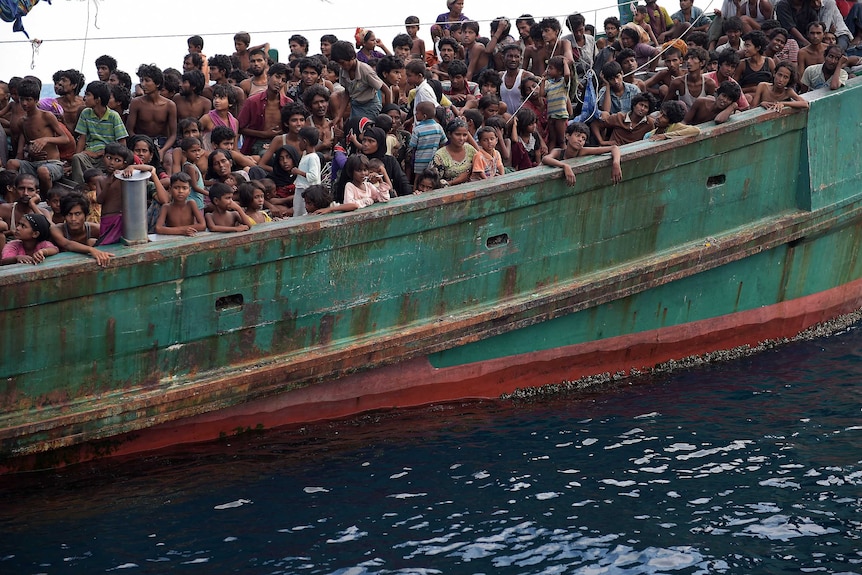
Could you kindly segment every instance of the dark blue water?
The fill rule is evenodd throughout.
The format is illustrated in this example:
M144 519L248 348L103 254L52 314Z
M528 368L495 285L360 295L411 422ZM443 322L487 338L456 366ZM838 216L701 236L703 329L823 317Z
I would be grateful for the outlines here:
M3 498L0 526L0 574L95 573L117 570L139 573L484 573L649 574L670 573L862 573L862 355L862 328L823 339L796 343L746 359L604 388L588 394L551 397L524 403L469 403L293 429L130 461L81 466L62 471L0 480Z

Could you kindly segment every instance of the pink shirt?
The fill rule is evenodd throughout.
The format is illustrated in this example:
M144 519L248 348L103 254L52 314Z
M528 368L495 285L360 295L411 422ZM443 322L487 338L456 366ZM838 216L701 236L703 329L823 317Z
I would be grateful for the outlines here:
M3 247L1 258L19 257L17 256L32 255L26 253L22 240L12 240ZM38 243L34 252L41 249L56 248L56 246L51 242L46 240Z

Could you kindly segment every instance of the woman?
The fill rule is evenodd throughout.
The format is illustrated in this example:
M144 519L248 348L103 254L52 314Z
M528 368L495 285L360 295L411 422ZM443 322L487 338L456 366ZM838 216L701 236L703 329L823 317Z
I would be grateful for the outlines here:
M439 28L447 30L449 29L449 24L468 20L469 18L463 14L464 0L447 0L446 4L449 12L440 14L437 18L435 22L440 23Z
M129 138L127 145L139 160L141 164L149 165L154 167L162 189L157 188L153 182L147 181L147 189L150 200L147 212L148 233L155 233L155 227L162 205L170 202L170 197L164 186L169 186L170 178L161 164L158 148L151 137L142 134L138 134ZM89 206L87 212L89 213Z
M456 185L467 181L471 175L473 160L477 150L467 142L469 135L464 119L458 118L448 123L445 130L449 142L443 147L437 150L432 160L431 166L437 170L441 177L441 184L444 180L447 185Z
M369 127L364 130L361 145L362 153L366 155L370 160L375 158L382 161L392 183L393 191L399 196L410 195L413 191L409 181L395 157L386 154L386 134L381 128L375 127Z

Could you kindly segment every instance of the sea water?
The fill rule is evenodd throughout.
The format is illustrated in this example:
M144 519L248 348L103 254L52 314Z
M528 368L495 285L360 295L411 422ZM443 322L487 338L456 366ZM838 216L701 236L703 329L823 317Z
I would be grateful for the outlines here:
M792 344L745 359L610 385L586 392L514 402L460 403L277 431L138 458L0 479L4 496L0 524L0 573L206 573L463 574L862 573L862 386L862 329L851 329L829 338Z

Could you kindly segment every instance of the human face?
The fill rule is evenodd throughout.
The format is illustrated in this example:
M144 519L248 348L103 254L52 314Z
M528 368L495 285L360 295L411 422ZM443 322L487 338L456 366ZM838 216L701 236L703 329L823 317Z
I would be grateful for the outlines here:
M329 42L322 41L320 46L321 52L322 54L328 58L330 57L331 43Z
M582 149L585 144L587 140L587 136L579 131L574 131L566 137L568 146L574 150L578 151Z
M190 96L193 92L193 88L188 80L183 80L180 87L180 93L185 96Z
M647 102L639 101L633 108L633 112L637 117L642 118L646 116L649 112L649 105Z
M310 214L315 212L317 209L317 207L310 199L304 198L306 212Z
M109 78L110 74L110 69L105 65L98 65L97 68L97 75L100 81L107 82Z
M377 152L379 147L378 142L376 139L370 136L363 136L361 141L362 147L362 153L367 156L371 156Z
M462 13L464 5L464 0L457 0L450 6L450 15L458 16Z
M27 204L31 199L38 194L38 180L34 177L30 177L28 178L24 178L20 183L16 185L15 189L19 197L19 203Z
M656 128L665 128L670 125L670 121L668 117L663 113L665 112L660 112L658 117L656 120Z
M462 29L463 39L463 44L466 46L471 46L475 43L477 36L476 32L472 29Z
M184 72L188 72L194 69L194 65L191 58L192 57L186 56L183 61L183 70Z
M31 97L20 98L19 104L25 113L29 114L37 109L37 100Z
M580 42L584 40L585 34L585 25L581 25L572 32L574 37L576 41Z
M363 43L364 48L368 51L373 51L376 46L377 42L376 36L373 32L367 33L367 35Z
M55 93L59 96L64 96L72 91L72 87L71 83L69 79L65 77L61 77L55 84L54 87Z
M782 34L777 34L771 41L770 48L772 53L776 54L782 51L786 44L787 38Z
M325 118L328 108L328 102L325 97L318 95L313 98L311 102L311 114L319 118Z
M229 98L223 95L217 95L219 96L214 96L213 101L213 107L217 110L223 111L229 108Z
M185 202L189 197L191 189L189 183L180 181L177 181L171 184L170 191L171 196L174 202L181 203Z
M823 27L819 25L810 25L808 32L808 38L812 45L816 45L820 44L823 40L824 32Z
M404 69L393 69L386 73L384 79L388 85L400 85L403 77ZM408 74L408 84L409 82L410 74Z
M606 35L609 40L615 39L619 33L619 27L613 24L608 24L604 26Z
M393 126L393 130L397 130L401 128L402 119L400 110L390 110L387 114L392 118Z
M677 75L680 69L681 63L681 58L678 54L674 54L665 59L665 63L669 71L675 76Z
M216 148L225 150L230 151L234 150L235 146L235 139L231 138L221 141Z
M822 71L831 74L836 68L842 56L835 50L830 50L825 56L824 65L823 63Z
M196 138L200 138L200 130L197 124L193 124L184 130L182 134L182 138L189 138L193 137Z
M516 27L520 35L521 39L529 39L530 25L527 21L516 21Z
M245 52L248 48L248 44L245 43L240 41L234 41L235 49L236 52L241 54Z
M680 0L679 5L680 3L680 8L681 10L685 10L691 7L692 5L692 0Z
M702 70L703 63L697 56L692 54L692 55L687 56L686 60L688 69L689 72Z
M627 35L620 35L620 43L624 49L625 48L631 49L635 46L635 41Z
M741 36L741 31L737 30L727 30L726 34L729 44L733 46L738 45L739 40Z
M303 85L308 86L318 83L320 79L320 75L315 68L309 66L301 70L300 74Z
M419 26L415 24L406 24L405 27L407 34L411 36L411 38L416 38L416 36L419 30Z
M268 80L268 88L272 93L280 92L288 80L284 74L276 74L270 76Z
M750 58L757 54L758 52L754 45L750 40L743 41L743 52L745 57Z
M623 74L619 73L613 78L608 82L612 90L618 90L622 88L624 83Z
M201 146L196 144L184 151L184 153L190 162L196 163L202 157L204 152Z
M497 136L493 133L483 133L480 139L479 144L481 148L485 151L490 153L496 148L497 142Z
M120 83L118 76L114 73L112 73L109 77L108 83L112 86L119 85Z
M423 178L417 182L416 189L417 192L428 192L433 191L433 183L431 179L427 178Z
M394 49L394 55L402 59L402 61L409 61L411 48L406 45L401 45Z
M213 169L216 174L220 178L224 178L228 176L231 172L232 162L229 158L222 154L218 154L216 158L213 163Z
M215 199L212 203L217 207L222 210L226 211L229 207L233 199L232 194L225 194Z
M38 232L36 232L27 218L23 216L17 222L14 234L17 239L24 241L35 240L38 236Z
M249 67L251 71L254 76L259 76L263 74L265 70L266 66L266 61L263 55L259 54L256 54L250 58L250 63Z
M552 44L556 42L557 36L557 32L553 29L548 27L542 29L542 37L543 41L547 44Z
M263 190L257 189L253 192L252 201L252 206L258 210L263 209L265 201L265 195Z
M141 88L145 95L153 94L159 90L152 78L143 76L139 78L140 80L140 84Z
M469 135L466 127L458 127L449 134L449 146L456 150L460 150L464 146L468 139Z
M278 161L280 166L283 170L288 171L292 170L295 166L293 160L290 155L286 152L282 152L279 154Z
M732 100L725 94L721 94L716 97L715 102L716 106L719 110L723 110L732 104Z
M149 164L152 159L153 155L149 147L145 142L141 141L137 141L134 145L133 150L134 154L145 164Z
M124 159L122 157L110 154L104 154L104 162L108 169L114 172L118 171L122 171L126 166Z
M418 86L424 79L424 77L418 74L408 71L406 71L406 78L408 85L413 86Z
M299 130L305 125L305 119L303 115L299 114L294 114L288 118L287 132L294 134L298 134Z
M519 69L521 67L522 59L521 55L520 50L509 49L505 53L504 60L506 69L514 71Z
M492 104L483 110L483 116L486 120L491 117L495 116L499 114L499 106L496 104Z
M83 229L86 218L86 215L80 205L76 205L65 215L65 221L68 228L77 231Z
M837 43L837 39L834 33L830 32L824 33L822 43L826 45L833 45Z
M289 48L291 53L295 55L301 56L305 55L307 51L302 45L295 41L291 41L293 42L289 42Z

